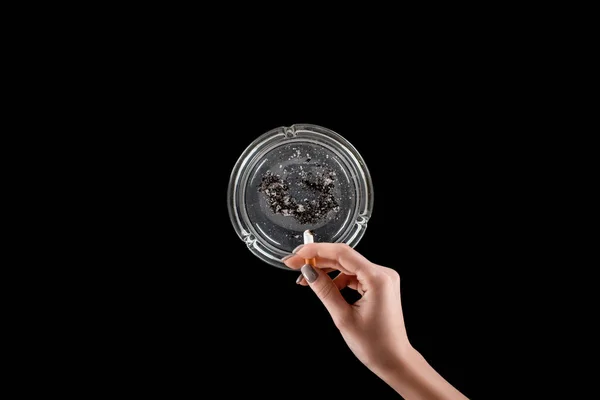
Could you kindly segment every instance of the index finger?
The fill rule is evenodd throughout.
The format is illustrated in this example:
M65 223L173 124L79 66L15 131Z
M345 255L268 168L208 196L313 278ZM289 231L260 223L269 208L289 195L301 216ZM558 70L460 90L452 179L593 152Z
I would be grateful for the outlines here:
M349 275L355 275L360 278L361 276L365 277L372 276L375 267L372 263L359 253L348 245L341 243L313 243L302 246L295 254L303 258L308 259L317 257L330 260L335 261L335 265L329 265Z

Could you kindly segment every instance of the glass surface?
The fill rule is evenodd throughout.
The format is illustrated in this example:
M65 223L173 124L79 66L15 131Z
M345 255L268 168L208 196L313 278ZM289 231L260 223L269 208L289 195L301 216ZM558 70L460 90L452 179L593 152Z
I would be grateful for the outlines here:
M312 230L316 242L342 242L354 247L360 240L366 229L373 208L373 190L369 172L361 156L352 145L341 136L330 130L314 125L298 124L293 126L276 128L264 134L251 143L238 160L232 172L228 190L228 204L231 220L237 233L255 255L269 264L280 268L289 269L279 260L303 242L303 232L308 229Z

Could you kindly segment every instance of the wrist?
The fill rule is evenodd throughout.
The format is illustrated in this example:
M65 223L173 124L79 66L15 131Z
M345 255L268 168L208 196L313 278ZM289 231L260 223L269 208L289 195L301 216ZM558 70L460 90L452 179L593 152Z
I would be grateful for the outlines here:
M407 386L407 384L414 384L418 381L414 378L417 373L420 354L412 346L408 346L401 351L392 361L379 365L377 370L373 370L377 376L385 382L399 393L402 388Z
M464 400L468 399L452 386L430 366L423 356L415 349L411 345L403 350L402 355L396 359L396 362L383 369L376 373L380 378L406 399L457 399Z
M372 371L381 378L386 381L392 378L396 378L400 375L407 373L416 358L419 354L408 341L388 352L385 357L380 358L378 363L371 368Z

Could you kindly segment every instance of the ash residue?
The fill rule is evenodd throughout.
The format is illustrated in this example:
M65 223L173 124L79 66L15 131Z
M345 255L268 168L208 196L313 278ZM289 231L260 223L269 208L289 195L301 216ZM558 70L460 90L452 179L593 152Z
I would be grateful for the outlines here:
M312 200L305 198L300 201L291 196L289 192L290 188L290 183L269 171L265 173L259 186L259 192L263 193L272 212L286 216L292 217L302 224L313 224L326 217L330 211L338 211L339 207L338 202L334 196L335 180L335 172L327 169L324 173L315 173L303 171L300 175L301 179L295 184L301 186L310 190L314 195Z

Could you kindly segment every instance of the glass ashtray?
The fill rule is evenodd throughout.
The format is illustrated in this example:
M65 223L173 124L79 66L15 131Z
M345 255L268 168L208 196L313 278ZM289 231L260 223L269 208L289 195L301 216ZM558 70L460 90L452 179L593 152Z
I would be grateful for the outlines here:
M315 242L345 243L353 247L360 241L365 232L373 207L373 191L371 177L364 161L356 149L340 135L324 127L306 124L298 124L288 127L279 127L262 135L249 145L239 158L231 174L228 190L228 207L231 221L238 235L246 244L252 253L270 265L289 270L280 259L291 253L294 248L303 243L303 231L312 230Z

